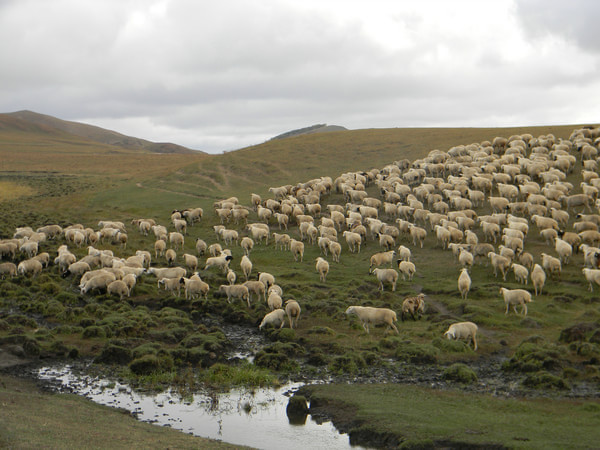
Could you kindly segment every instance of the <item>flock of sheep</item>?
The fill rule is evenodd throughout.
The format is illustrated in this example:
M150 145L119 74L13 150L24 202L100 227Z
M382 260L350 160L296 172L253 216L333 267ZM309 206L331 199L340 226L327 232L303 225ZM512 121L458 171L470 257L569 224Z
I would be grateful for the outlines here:
M132 256L118 257L107 245L127 253L128 233L123 221L99 221L97 230L77 224L66 227L51 224L34 230L29 227L18 228L12 238L0 241L0 269L0 277L36 276L53 261L63 275L78 278L81 295L101 291L123 298L130 295L142 273L156 276L158 286L179 296L182 288L187 299L206 298L212 287L200 278L201 271L216 269L222 273L224 283L213 287L230 301L265 301L270 309L258 327L283 327L287 316L290 328L296 326L302 309L296 300L283 300L284 295L273 274L260 271L257 280L250 279L255 268L250 257L254 245L274 243L275 250L290 251L297 262L303 262L305 245L317 246L321 254L315 261L315 269L322 284L340 260L344 245L350 254L359 254L368 240L376 241L382 250L370 256L369 272L375 276L382 292L389 285L394 292L399 276L410 281L416 272L410 247L423 248L427 236L434 234L438 247L452 251L462 267L458 277L458 290L465 301L471 288L470 268L479 261L488 260L495 276L505 280L511 270L517 282L525 284L531 279L535 296L541 295L548 276L556 279L575 253L583 252L583 275L591 291L594 284L600 284L600 215L596 213L600 184L597 155L600 144L600 128L575 129L569 139L524 134L429 152L427 157L414 161L398 160L380 169L342 174L338 178L322 177L299 184L268 188L273 198L264 199L253 193L247 208L234 197L214 203L214 213L221 225L214 226L215 240L211 245L199 237L195 243L195 253L182 253L188 229L203 219L202 207L173 212L169 226L159 225L152 219L134 219L131 223L142 236L154 236L154 248L137 250ZM350 305L345 314L355 314L368 334L370 325L384 324L398 333L396 312L390 309ZM500 288L508 315L510 308L525 316L533 294L525 289ZM477 350L477 325L470 322L453 323L444 335L449 339L468 339ZM402 317L418 317L426 308L423 294L403 300ZM532 254L526 245L532 224L551 249L548 253ZM48 252L40 252L49 240L64 240L53 259ZM233 271L231 246L240 246L244 253L239 263L239 272ZM576 186L567 181L580 162L581 183ZM87 246L88 254L79 260L69 248ZM333 192L343 195L345 204L325 202ZM151 261L167 263L165 267L151 267ZM375 186L376 196L367 193L368 186ZM477 214L474 209L489 210L489 214ZM20 252L26 258L16 265ZM206 255L203 267L199 262Z

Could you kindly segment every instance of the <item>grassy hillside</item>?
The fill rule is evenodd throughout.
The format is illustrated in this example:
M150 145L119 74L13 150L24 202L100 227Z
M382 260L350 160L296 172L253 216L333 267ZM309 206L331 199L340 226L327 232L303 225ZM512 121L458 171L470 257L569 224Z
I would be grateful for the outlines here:
M558 277L549 277L543 293L529 306L529 316L505 315L498 287L523 288L511 275L496 278L484 259L470 269L473 286L467 301L461 299L456 287L459 266L451 252L445 251L430 231L422 249L404 236L397 241L411 248L417 273L413 280L400 280L396 292L380 292L375 277L369 274L370 256L382 248L370 237L359 254L351 254L340 234L343 249L340 263L333 263L326 282L320 282L314 266L320 248L307 242L303 261L295 261L291 254L257 242L251 254L254 279L262 271L273 273L284 291L284 299L298 299L303 310L299 328L263 332L272 341L255 354L254 366L285 376L298 373L349 380L379 371L392 381L428 373L438 384L451 363L463 363L462 375L443 381L445 389L472 382L486 390L489 365L512 381L497 388L511 394L537 392L595 392L600 375L600 315L597 293L589 291L582 275L583 254L576 254ZM57 141L42 149L23 144L23 149L46 158L37 171L27 170L16 158L8 164L0 180L7 195L2 203L0 237L11 236L16 226L79 223L97 229L99 219L124 220L129 238L126 250L107 242L98 245L126 258L140 249L154 253L154 235L144 236L131 223L132 218L151 217L173 230L169 218L174 208L205 207L203 222L189 227L184 248L177 251L179 265L184 252L195 254L195 242L198 237L210 244L218 242L213 227L220 223L212 211L212 201L236 194L246 206L253 190L267 197L268 186L302 182L320 176L337 177L341 172L381 167L397 159L422 157L430 151L527 131L535 135L550 133L567 138L573 126L511 129L358 130L306 136L276 141L222 155L152 155L124 152L115 154L100 146L95 164L102 167L95 176L81 143L71 143L65 152ZM131 298L122 300L106 294L81 294L73 277L63 278L54 265L36 279L20 277L0 282L0 338L4 343L19 344L34 357L98 357L121 376L137 381L176 382L183 368L194 367L193 382L207 380L232 344L222 330L228 323L242 324L253 334L268 309L264 301L230 303L216 293L226 277L216 270L199 270L211 290L207 299L186 299L158 289L155 276L142 275ZM378 327L366 334L356 319L347 317L344 310L352 304L401 309L403 298L419 292L425 293L428 306L425 320L399 323L400 335L392 335ZM480 327L479 351L473 352L466 344L441 339L449 324L461 320L475 321ZM540 262L542 252L555 252L540 236L537 227L531 225L525 248ZM567 178L579 191L582 165L579 160ZM243 282L240 269L241 247L230 245L234 259L231 265ZM323 204L346 204L343 195L333 192L322 199ZM62 240L43 242L42 249L54 256ZM247 236L244 225L231 223L227 226ZM87 249L70 246L78 258L85 257ZM167 265L165 257L153 257L152 266ZM367 186L369 196L380 196L376 185ZM487 203L475 211L480 215L491 212ZM287 230L292 237L301 239L297 226ZM570 211L569 231L578 211ZM247 366L238 366L239 373L252 372ZM250 222L257 221L256 213L250 212Z

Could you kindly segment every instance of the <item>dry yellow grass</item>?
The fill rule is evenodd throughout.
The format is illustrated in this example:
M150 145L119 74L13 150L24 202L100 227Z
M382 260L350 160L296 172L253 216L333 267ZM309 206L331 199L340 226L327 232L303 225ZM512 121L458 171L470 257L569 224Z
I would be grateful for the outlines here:
M29 186L20 185L12 182L4 181L0 181L0 201L8 201L17 199L21 197L33 195L35 192L35 190Z

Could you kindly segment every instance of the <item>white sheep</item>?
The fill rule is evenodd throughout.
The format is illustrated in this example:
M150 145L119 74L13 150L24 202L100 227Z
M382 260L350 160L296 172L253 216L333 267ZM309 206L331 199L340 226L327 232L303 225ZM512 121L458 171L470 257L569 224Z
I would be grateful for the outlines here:
M599 284L600 286L600 269L594 269L584 268L581 270L589 284L589 289L592 293L593 291L593 284Z
M487 256L490 260L494 270L494 276L497 277L498 269L502 275L504 281L506 281L506 275L510 267L511 262L509 258L498 254L494 252L489 252Z
M165 253L165 258L168 265L171 266L175 263L177 256L175 250L171 249L167 249Z
M250 302L252 295L256 295L257 301L261 301L261 296L265 302L266 300L266 290L265 286L261 281L255 280L250 280L243 283L243 285L247 287L250 295L249 300Z
M342 249L341 245L338 242L330 240L329 243L329 250L331 254L332 258L334 262L340 262L340 256Z
M252 270L253 265L250 259L245 255L243 255L241 260L240 263L240 267L245 278L247 282L249 278Z
M186 269L179 267L175 267L159 268L153 267L148 270L148 273L155 275L157 279L166 278L183 278L186 274Z
M386 269L379 268L375 268L370 271L377 277L380 284L380 288L383 293L384 289L384 283L391 284L392 286L392 291L395 291L398 278L398 272L392 268Z
M346 240L350 253L360 253L360 249L362 241L362 236L358 233L351 231L344 231L342 235Z
M560 238L556 236L555 241L555 249L559 257L561 264L568 264L569 259L572 255L573 251L571 244Z
M281 308L283 303L282 298L278 293L274 292L273 292L269 294L267 301L268 306L271 311L275 309L279 309Z
M251 238L246 236L242 238L240 242L240 246L243 250L245 255L249 255L254 246L254 242Z
M176 249L183 249L184 243L184 235L179 232L170 232L168 236L169 236L169 241L172 247Z
M292 252L295 261L299 261L298 260L299 257L301 263L303 261L304 249L304 243L295 239L291 239L290 242L290 251Z
M515 278L516 281L523 284L528 284L528 280L529 272L527 268L523 265L516 263L512 263L511 268L513 271Z
M392 328L398 334L400 334L394 323L397 322L397 316L394 310L386 308L366 307L353 305L355 306L349 306L346 310L346 315L354 314L358 317L365 331L369 334L369 324L377 325L380 324L385 324Z
M523 289L507 289L503 287L500 288L500 292L503 296L506 305L506 309L505 314L508 314L510 306L512 306L516 314L518 314L517 309L517 304L522 306L521 314L526 317L527 313L527 303L532 301L531 294L527 291Z
M266 290L268 290L270 286L274 285L275 283L275 277L271 274L267 272L259 272L258 279L265 287Z
M372 255L370 259L370 265L369 269L372 269L374 267L379 267L386 264L389 264L391 269L395 254L395 250L391 250L386 252L380 252Z
M474 261L474 258L472 254L464 248L460 248L460 253L458 258L460 263L463 267L463 268L467 268L472 266Z
M476 336L478 328L477 325L472 322L461 322L450 325L448 329L444 334L447 339L452 340L464 339L472 341L473 345L473 350L476 351L477 349L477 345Z
M290 327L291 328L297 327L298 321L301 313L301 309L299 303L294 300L290 299L285 302L285 313L287 314Z
M76 276L81 276L86 272L91 270L89 264L83 261L79 261L74 263L69 265L69 266L63 275L64 278L67 274L70 274Z
M206 299L210 288L208 284L200 279L196 279L188 278L183 277L185 296L186 300L191 300L201 295Z
M329 271L329 264L325 259L321 257L318 257L315 259L316 263L315 268L318 273L319 273L320 277L320 281L324 283L326 280L327 275Z
M231 303L231 299L238 298L243 301L246 300L249 308L250 304L249 291L246 285L239 284L235 284L233 285L220 285L219 290L220 293L224 293L227 297L228 303Z
M286 312L282 309L276 309L270 312L265 315L261 322L259 326L259 330L268 325L272 325L277 328L282 328L285 322Z
M228 271L226 275L226 278L229 284L231 285L235 284L237 278L236 274L232 269L228 269Z
M105 291L110 283L116 280L115 274L110 273L103 273L105 274L100 274L86 281L80 289L81 294L85 294L94 290Z
M159 239L157 240L156 240L154 245L155 253L155 257L157 260L159 256L164 256L166 249L166 242L163 240Z
M196 249L197 255L202 255L205 253L206 253L208 247L207 244L203 239L199 238L196 241L195 247Z
M412 256L411 251L409 248L401 244L398 248L397 253L400 260L406 261L410 261Z
M17 267L14 263L8 262L4 263L0 263L0 276L3 280L7 275L11 277L11 278L17 276Z
M157 289L162 285L165 291L170 291L174 296L176 290L178 298L180 295L181 283L182 277L175 278L161 278L157 280Z
M123 280L116 280L107 285L107 293L110 295L118 295L121 301L125 297L130 295L129 287L127 285Z
M226 274L229 268L229 263L233 260L232 256L222 252L220 256L212 257L207 258L206 261L205 266L203 270L206 270L210 268L215 267L220 268L223 273Z
M546 271L550 273L553 278L555 274L556 275L560 276L562 268L561 261L557 258L552 256L545 253L541 253L542 261L542 268Z
M399 262L398 266L404 282L405 281L407 277L410 282L413 278L416 272L416 268L415 264L409 261L399 261Z
M122 280L127 286L129 290L129 292L128 296L130 296L132 291L135 286L137 282L137 276L133 273L128 273L123 276Z
M279 296L283 296L283 290L280 285L275 284L273 285L272 285L268 288L267 293L269 296L271 293L275 293L279 295Z
M34 259L29 259L27 260L21 261L17 267L17 273L24 276L26 275L35 278L38 274L42 272L43 266L38 260Z
M471 279L468 273L467 268L462 268L458 280L458 289L461 294L461 298L466 301L468 293L470 291L471 283Z

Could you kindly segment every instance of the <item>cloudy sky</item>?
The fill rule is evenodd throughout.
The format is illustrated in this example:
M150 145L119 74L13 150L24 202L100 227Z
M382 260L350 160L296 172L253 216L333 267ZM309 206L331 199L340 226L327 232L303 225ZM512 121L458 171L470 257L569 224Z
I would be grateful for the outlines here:
M593 0L406 0L0 0L0 113L27 109L65 119L85 122L149 140L173 142L213 154L259 143L281 133L317 123L337 124L353 129L365 128L454 126L458 127L594 123L600 122L600 2Z

